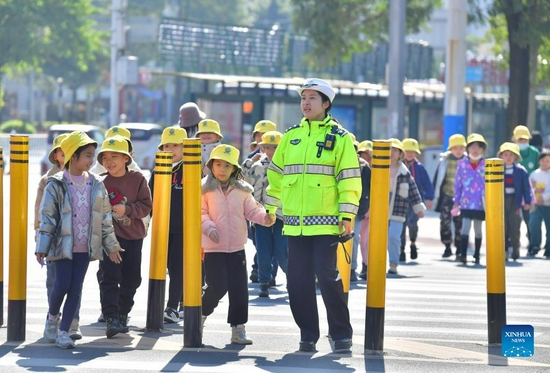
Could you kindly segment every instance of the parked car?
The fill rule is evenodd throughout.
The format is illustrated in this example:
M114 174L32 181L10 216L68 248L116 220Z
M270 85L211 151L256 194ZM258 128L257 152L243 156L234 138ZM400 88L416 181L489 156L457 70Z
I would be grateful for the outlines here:
M41 174L44 175L52 166L48 159L48 155L51 149L54 139L59 135L65 133L70 133L74 131L81 131L85 132L93 139L98 143L98 147L96 153L98 152L104 139L104 136L102 128L97 126L92 125L78 124L54 124L49 127L48 132L47 141L48 147L46 153L40 162Z
M164 127L156 124L146 123L120 123L119 126L126 128L131 132L131 140L133 147L133 154L135 161L141 169L152 171L154 168L156 155Z

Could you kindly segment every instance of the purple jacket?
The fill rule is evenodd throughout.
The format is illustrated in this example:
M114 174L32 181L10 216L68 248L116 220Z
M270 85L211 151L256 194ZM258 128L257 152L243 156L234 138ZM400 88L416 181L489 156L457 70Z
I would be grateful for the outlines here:
M484 211L485 185L484 177L485 165L485 159L481 159L475 170L472 167L467 156L458 161L454 185L455 189L454 203L459 205L461 210L480 210Z

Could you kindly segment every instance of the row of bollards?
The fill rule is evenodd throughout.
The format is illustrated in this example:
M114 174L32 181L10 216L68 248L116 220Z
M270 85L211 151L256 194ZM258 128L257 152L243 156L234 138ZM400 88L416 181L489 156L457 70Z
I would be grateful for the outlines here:
M386 283L386 271L388 231L391 141L373 141L370 228L367 283L365 335L365 353L378 353L383 351ZM10 212L8 308L8 341L25 341L26 313L28 177L29 136L10 136ZM184 347L202 347L202 274L201 233L201 147L199 139L184 139L183 163L185 183L183 203L184 225L183 259L184 263ZM486 164L487 276L488 338L490 344L501 343L501 329L506 323L504 224L504 169L502 159L487 159ZM160 331L163 327L163 319L170 206L172 159L170 152L157 152L155 168L155 193L153 201L155 216L152 220L152 230L146 329ZM338 266L342 277L345 293L349 294L351 245L351 239L338 251ZM0 211L0 326L3 324L3 213L3 207ZM3 178L0 178L0 206L3 206ZM2 151L0 147L0 169L3 169Z

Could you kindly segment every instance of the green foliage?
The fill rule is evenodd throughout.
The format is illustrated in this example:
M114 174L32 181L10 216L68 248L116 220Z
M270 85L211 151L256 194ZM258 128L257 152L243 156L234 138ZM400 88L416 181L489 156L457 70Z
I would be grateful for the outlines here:
M7 133L30 134L34 134L36 131L34 127L30 123L19 120L13 119L15 120L9 120L5 122L0 125L0 133Z
M389 0L374 0L370 1L358 0L291 0L294 6L293 19L295 28L298 33L305 33L313 43L311 63L319 67L336 64L349 59L353 53L369 51L377 41L387 41L389 24ZM419 32L422 26L429 18L434 9L442 4L440 0L408 0L406 15L406 32L411 33Z

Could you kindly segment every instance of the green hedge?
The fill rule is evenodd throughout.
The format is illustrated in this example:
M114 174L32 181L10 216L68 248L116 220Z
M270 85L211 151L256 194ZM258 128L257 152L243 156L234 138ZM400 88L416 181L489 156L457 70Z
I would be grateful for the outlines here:
M30 123L21 121L23 120L13 119L14 120L9 120L5 122L0 125L0 133L10 133L31 134L35 134L36 130Z

